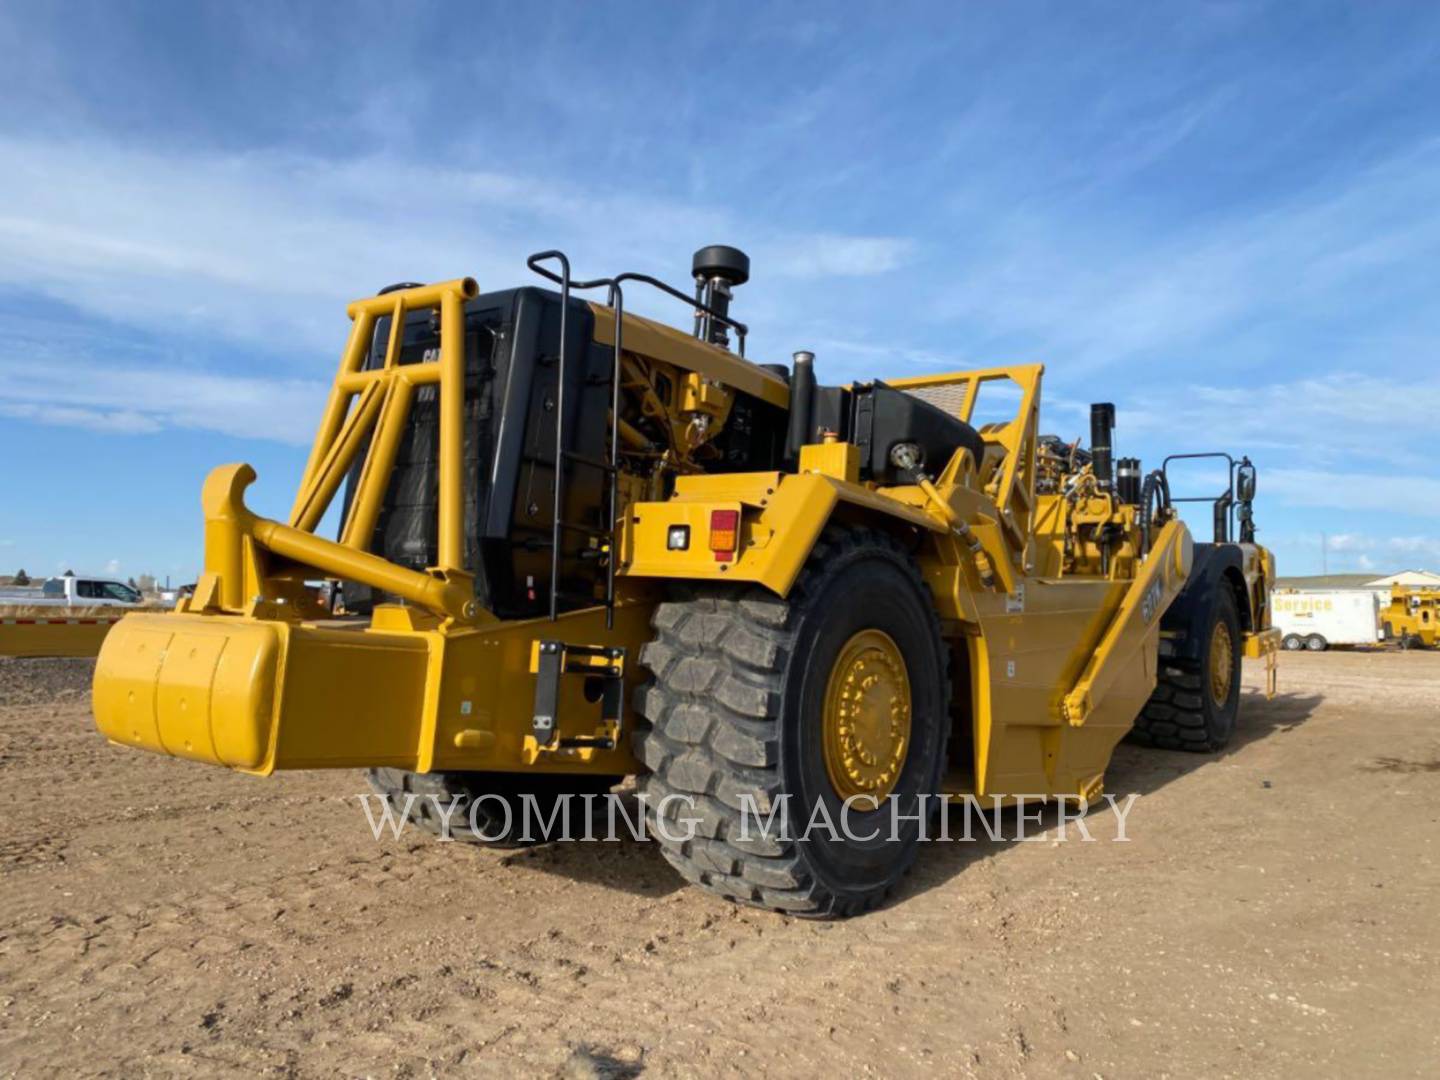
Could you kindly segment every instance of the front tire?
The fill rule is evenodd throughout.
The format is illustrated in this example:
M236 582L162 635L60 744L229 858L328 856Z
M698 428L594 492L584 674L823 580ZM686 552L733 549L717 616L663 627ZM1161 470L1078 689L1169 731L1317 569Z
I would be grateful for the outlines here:
M1203 635L1204 644L1199 661L1164 661L1154 692L1137 719L1132 733L1135 741L1158 748L1208 753L1222 749L1232 737L1238 717L1241 675L1241 633L1237 601L1228 584L1220 582Z
M919 845L921 797L938 793L949 729L948 656L928 589L905 550L882 532L828 527L786 599L757 586L704 586L679 592L654 614L656 637L640 654L654 681L641 691L637 753L651 771L639 781L663 856L688 880L727 899L798 915L822 918L856 915L879 904L913 863ZM782 805L789 827L779 835L763 833L764 814ZM839 836L820 828L804 835L822 809ZM894 797L899 827L892 836L888 795ZM679 823L688 817L696 824L692 838ZM843 807L851 796L847 835Z
M1304 647L1304 639L1300 636L1296 634L1287 634L1283 639L1282 646L1287 651L1301 651Z

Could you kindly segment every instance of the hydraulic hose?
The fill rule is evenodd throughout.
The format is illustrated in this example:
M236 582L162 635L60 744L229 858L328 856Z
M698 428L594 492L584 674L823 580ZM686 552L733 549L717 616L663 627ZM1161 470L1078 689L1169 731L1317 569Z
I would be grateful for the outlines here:
M1142 558L1148 555L1151 545L1151 527L1156 516L1170 511L1172 505L1168 482L1163 470L1157 469L1148 474L1143 481L1137 517L1140 535L1140 551ZM1151 510L1152 500L1156 503L1155 512Z

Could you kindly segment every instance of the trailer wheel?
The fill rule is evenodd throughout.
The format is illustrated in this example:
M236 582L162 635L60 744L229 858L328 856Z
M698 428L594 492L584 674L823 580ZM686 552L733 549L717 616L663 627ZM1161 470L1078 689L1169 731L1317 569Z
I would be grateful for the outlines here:
M1328 642L1322 635L1316 634L1310 634L1305 639L1305 647L1308 651L1317 652L1322 652L1327 650L1328 646Z
M1136 721L1132 734L1135 741L1158 748L1199 752L1212 752L1224 748L1233 734L1239 709L1241 662L1241 635L1237 602L1229 586L1222 582L1212 605L1208 623L1203 632L1204 647L1199 661L1163 661L1155 690Z
M1304 640L1298 634L1287 634L1283 639L1282 644L1283 648L1288 651L1301 651L1304 647Z
M855 915L878 905L912 864L918 849L921 811L932 811L939 800L922 801L938 791L949 729L948 656L929 592L908 554L887 535L869 530L828 527L786 599L757 586L681 588L655 611L655 638L640 653L654 680L639 691L637 753L651 771L639 780L654 836L666 858L688 881L731 900L803 916L821 918Z
M561 807L561 800L572 800L568 810L573 829L581 827L585 794L601 794L619 782L622 777L578 775L477 772L442 772L420 773L388 768L367 769L366 778L373 790L387 797L396 814L403 815L407 822L437 835L443 834L448 812L449 836L455 841L510 848L542 842L544 826ZM527 812L527 795L532 801Z

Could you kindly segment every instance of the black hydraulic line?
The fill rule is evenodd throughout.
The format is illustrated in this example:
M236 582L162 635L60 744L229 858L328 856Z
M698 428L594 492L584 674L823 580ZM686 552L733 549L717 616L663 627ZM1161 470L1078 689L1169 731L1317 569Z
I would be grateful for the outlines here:
M1172 505L1167 477L1163 469L1153 471L1146 476L1142 486L1141 497L1137 517L1140 533L1140 551L1142 558L1149 555L1151 544L1151 536L1150 532L1154 517L1151 510L1151 503L1158 499L1157 512L1169 510Z

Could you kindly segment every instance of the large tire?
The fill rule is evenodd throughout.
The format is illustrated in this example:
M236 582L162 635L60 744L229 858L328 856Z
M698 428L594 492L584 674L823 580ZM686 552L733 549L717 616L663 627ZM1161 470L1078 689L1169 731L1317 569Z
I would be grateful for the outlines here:
M801 916L823 918L855 915L879 905L914 861L919 844L918 797L938 793L949 730L948 656L929 592L908 554L886 535L873 530L828 527L786 599L753 585L688 587L658 607L653 621L656 637L640 653L654 680L639 692L636 751L650 771L639 780L663 855L687 880L727 899ZM894 649L884 679L902 668L909 692L909 738L898 739L894 722L878 738L890 738L891 757L879 766L896 804L909 818L890 840L890 803L868 812L852 801L849 838L842 827L842 799L827 767L826 734L844 729L828 724L826 702L833 700L836 672L854 671L856 642L887 638ZM764 835L755 816L741 829L746 795L750 812L788 805L791 827L785 836ZM818 802L822 802L841 836L803 835ZM670 795L673 812L656 821L661 801ZM692 839L678 823L687 817L696 823ZM880 715L896 715L893 694ZM878 825L878 838L863 838Z
M1322 652L1327 650L1329 646L1328 641L1321 634L1310 634L1305 639L1305 647L1307 651L1318 652Z
M1156 688L1135 723L1133 738L1140 743L1164 749L1210 752L1222 749L1233 735L1239 710L1241 662L1241 635L1237 602L1229 586L1221 581L1203 633L1204 646L1198 663L1163 660Z
M449 819L450 837L456 841L508 848L522 847L542 840L537 831L530 840L524 838L524 797L531 794L541 821L549 821L561 799L574 799L570 809L572 828L580 828L577 813L584 813L584 794L603 794L623 778L615 776L480 772L442 772L420 773L388 768L367 769L366 777L373 790L388 797L396 813L403 813L410 823L437 835L443 831L445 813L455 798L460 799ZM498 800L502 800L510 811L507 817ZM406 799L411 794L418 796L409 802L408 814ZM445 810L437 813L436 799Z
M1300 651L1304 649L1304 639L1299 635L1291 633L1284 636L1283 641L1283 648L1287 651Z

